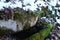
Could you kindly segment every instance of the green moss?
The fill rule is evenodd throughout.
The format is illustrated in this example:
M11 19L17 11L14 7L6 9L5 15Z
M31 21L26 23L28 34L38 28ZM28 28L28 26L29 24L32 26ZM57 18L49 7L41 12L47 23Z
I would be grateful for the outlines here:
M34 34L25 40L44 40L44 38L48 36L52 28L52 24L48 24L48 26L47 24L48 28L40 30L38 33Z

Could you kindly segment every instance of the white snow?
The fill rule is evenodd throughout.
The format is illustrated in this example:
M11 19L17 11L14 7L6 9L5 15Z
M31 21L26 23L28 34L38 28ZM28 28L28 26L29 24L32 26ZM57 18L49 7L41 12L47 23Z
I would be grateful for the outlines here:
M60 26L57 27L60 29Z
M47 4L44 4L46 3L42 0L37 0L36 4L35 2L34 4L35 0L24 0L23 3L26 7L26 8L24 6L23 10L25 8L27 10L28 9L27 5L28 3L32 6L29 7L30 10L36 10L38 4L41 8L41 6L47 6ZM4 7L8 7L11 6L9 7L14 8L18 7L22 8L22 4L21 1L17 0L15 0L15 1L15 4L11 3L11 1L7 3L3 3L7 0L1 0L0 3L0 9L3 9L3 5ZM55 6L57 2L59 5L60 3L60 1L56 0L52 0L48 3L52 6ZM49 9L52 10L52 9L49 5ZM14 0L11 0L13 1L14 1Z
M59 20L56 16L56 20L58 24L59 23L60 25L60 18Z
M24 5L27 5L28 3L32 5L34 5L34 1L36 0L25 0L23 1Z
M2 2L7 1L5 0L0 0Z
M25 6L24 8L23 6L24 11L25 9L28 10L29 9L33 11L36 10L37 6L37 5L42 6L47 6L44 1L39 1L39 0L35 3L34 4L35 0L24 0L23 3ZM4 3L5 0L1 0L0 3L0 9L3 9L3 6L8 8L10 5L11 8L15 8L18 7L22 8L22 5L21 1L17 1L19 0L15 1L15 4L11 3L11 1L7 3ZM29 3L31 6L26 5ZM3 5L2 6L2 4L3 4ZM40 4L42 5L39 5Z
M50 5L55 6L58 1L59 0L51 0L50 3Z

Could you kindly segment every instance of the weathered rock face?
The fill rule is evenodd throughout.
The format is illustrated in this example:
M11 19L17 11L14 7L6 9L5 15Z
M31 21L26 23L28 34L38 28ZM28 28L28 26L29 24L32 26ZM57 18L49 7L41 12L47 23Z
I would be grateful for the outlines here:
M15 20L17 25L16 26L16 30L18 31L23 30L23 26L21 22L17 20Z
M26 24L27 22L27 26L29 24L29 26L31 26L31 27L36 24L37 21L38 19L38 16L36 17L35 16L31 16L29 14L25 14L27 12L23 10L23 12L24 14L22 14L23 16L20 15L20 16L18 15L19 17L14 20L14 17L17 17L14 15L15 11L17 11L19 12L22 11L22 10L19 9L19 8L16 8L16 9L6 8L3 11L0 11L0 13L3 13L3 15L2 14L0 16L3 16L1 18L3 18L3 20L9 20L10 19L15 21L17 25L16 25L16 30L22 30ZM29 16L28 16L29 15ZM20 16L21 16L21 17ZM23 17L24 16L24 17ZM22 18L21 17L22 17Z
M5 17L4 15L5 19L13 19L14 13L13 9L9 8L10 9L6 8L5 7L3 14L4 12ZM2 14L2 16L3 16L3 15Z
M29 20L30 26L31 26L35 25L38 19L38 17L32 17L30 22Z
M18 26L17 27L18 32L19 30L23 30L24 27L29 27L27 26L26 26L26 22L28 26L28 23L30 27L34 26L36 23L38 19L38 17L32 17L28 20L25 20L23 23L23 25L21 21L17 20L15 20Z

